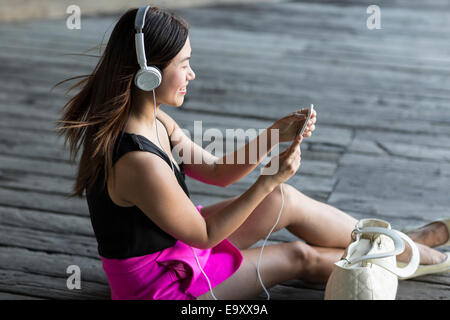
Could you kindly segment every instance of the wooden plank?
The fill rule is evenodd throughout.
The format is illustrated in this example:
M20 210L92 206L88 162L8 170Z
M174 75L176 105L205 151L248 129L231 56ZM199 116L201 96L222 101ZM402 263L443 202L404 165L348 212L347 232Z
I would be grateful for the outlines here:
M431 173L440 170L438 165L428 164L429 168L419 171L425 166L424 162L416 166L417 161L395 161L387 157L374 157L368 162L369 156L354 156L346 155L341 162L346 164L340 168L337 173L338 182L327 203L345 211L359 212L358 218L378 217L389 221L400 228L436 219L447 215L449 203L449 197L448 176ZM379 163L370 165L375 162Z
M221 11L216 10L220 7L205 7L183 12L183 17L190 21L195 21L195 25L201 25L206 26L213 25L218 29L224 28L242 30L262 30L266 33L283 34L288 26L296 26L288 31L292 34L304 35L326 31L326 35L343 34L352 34L351 40L358 40L358 37L365 37L375 36L365 26L365 11L369 4L362 4L358 6L346 7L344 12L340 6L333 5L290 3L268 5L256 10L250 5L220 6ZM379 32L377 36L385 38L397 38L406 39L416 35L422 37L439 38L439 28L426 23L427 28L423 28L423 24L414 23L416 18L420 21L431 21L436 17L439 22L444 20L447 15L442 12L429 12L425 15L418 11L412 6L406 6L398 10L390 10L386 8L382 11L384 16L395 16L384 25L394 32L386 33ZM400 28L405 25L409 25L413 31L406 32ZM266 28L267 24L271 26L270 31ZM275 19L282 15L283 19ZM229 13L224 18L223 13Z
M306 24L301 31L318 30L331 32L342 31L329 28L331 24L357 25L358 20L352 24L348 22L369 5L361 3L357 6L347 7L345 11L334 4L301 4L296 2L292 4L273 5L263 4L256 10L250 5L222 5L210 7L196 8L198 10L177 10L183 17L187 18L191 25L203 25L210 26L212 21L223 12L233 13L237 15L236 23L231 26L231 19L222 17L217 23L225 27L240 27L240 29L257 29L253 26L259 21L251 22L241 19L242 16L257 18L267 21L275 16L285 16L289 23ZM389 5L383 4L384 14L390 18L386 23L389 27L393 27L405 24L411 27L414 31L422 29L440 31L432 22L436 19L436 23L446 23L443 17L446 11L433 11L427 10L425 14L416 10L416 4L402 7L401 10L393 10ZM79 41L92 39L100 42L103 32L97 36L84 32L73 31L65 28L65 19L56 19L49 25L48 21L39 23L33 22L28 22L23 26L29 28L30 36L35 36L38 32L52 33L61 37L70 35ZM112 28L111 17L96 17L96 20L86 16L83 20L83 29L96 28L100 30L110 32ZM5 33L20 29L7 26L3 31ZM326 18L328 23L321 28L319 22ZM292 19L299 16L303 17L298 21ZM282 21L277 21L276 25L282 24ZM270 31L266 29L260 29L270 33ZM213 18L208 15L216 14ZM321 18L314 21L314 17ZM415 24L414 20L420 22ZM336 12L340 12L339 16ZM39 27L32 27L38 25Z
M446 215L448 211L448 205L434 204L428 200L425 204L421 198L416 201L410 200L405 200L387 199L370 195L362 190L359 194L350 194L346 192L339 192L339 183L334 191L331 195L328 201L329 204L344 211L359 212L362 218L378 218L386 220L390 222L400 229L417 221L430 221Z
M78 198L69 198L63 194L54 192L44 193L25 186L26 181L22 185L17 186L21 189L12 189L0 186L0 205L51 212L55 213L60 212L80 216L87 216L88 210L86 201ZM303 176L298 173L287 182L306 194L319 199L326 199L334 186L334 179ZM239 181L226 188L209 185L208 186L196 180L190 178L185 181L191 193L200 193L204 195L213 195L219 197L233 197L246 191L255 180L254 179L249 182L245 182ZM47 188L58 188L57 184L52 185L48 185ZM49 177L45 181L52 181L53 178ZM40 179L36 179L36 184Z
M23 170L11 169L5 164L0 166L2 169L0 172L0 186L20 188L26 190L38 190L44 192L52 192L62 194L69 193L74 182L74 176L69 176L74 170L73 169L64 174L64 177L54 176L51 172L52 165L49 166L49 175L36 174L34 170ZM295 175L289 180L292 184L312 191L325 192L329 191L334 182L332 178L324 172L324 174L319 174L321 168L330 168L330 166L322 163L311 163L310 165L308 160L303 160L302 165ZM260 163L256 168L245 177L226 188L219 187L211 185L206 185L203 183L186 176L186 182L189 188L194 191L202 189L206 187L212 192L227 194L239 191L252 185L260 175L260 171L264 163ZM21 159L21 163L33 163L33 161L41 161L43 160ZM15 156L4 156L12 158Z
M355 197L361 196L365 199L396 200L399 202L406 201L422 202L426 201L433 204L437 207L444 207L450 203L448 177L442 177L436 176L431 179L427 175L416 172L409 173L405 172L399 173L388 168L384 169L379 169L365 166L351 167L346 166L339 169L337 174L339 181L334 192L351 194ZM399 192L399 186L401 186L401 192Z
M16 248L27 249L35 251L42 251L51 254L67 254L84 257L99 259L99 255L97 249L97 242L88 219L83 220L68 216L54 214L34 212L47 221L51 219L56 219L49 224L56 227L53 231L50 226L42 226L42 221L36 223L36 216L31 222L27 220L30 216L30 210L13 210L3 207L1 211L9 211L8 213L2 212L1 216L7 218L13 218L4 226L0 226L0 245L12 248ZM271 234L267 244L270 245L274 243L296 241L298 238L285 229L279 231ZM75 222L77 224L67 228L63 227L71 222ZM257 247L262 245L262 240L253 245ZM69 232L75 229L75 233Z
M48 253L56 253L74 255L95 258L99 258L97 247L97 242L93 235L89 237L88 236L74 235L63 233L58 233L47 231L39 231L28 228L23 228L8 226L0 226L0 246L10 246L16 248L22 248L34 250L44 251Z
M72 184L78 169L77 165L58 161L49 161L24 157L22 152L13 153L8 149L8 155L0 154L0 177L4 177L0 181L0 185L7 186L17 186L17 181L22 175L24 182L22 187L32 187L34 183L27 183L27 178L34 179L35 185L42 185L44 190L52 187L51 180L54 179L53 185L56 187L62 184ZM300 170L301 174L317 177L332 177L336 169L336 163L327 161L323 161L311 159L314 152L310 152L305 148L305 153ZM252 175L249 180L256 179L262 166L261 162ZM39 154L34 153L34 155L39 156ZM41 178L46 181L40 181ZM67 189L63 192L69 192ZM42 148L37 149L42 151ZM30 151L34 151L32 148ZM244 179L248 179L246 176Z
M241 120L228 116L229 117L211 114L200 114L188 111L181 114L168 108L165 111L176 119L181 128L189 131L189 135L192 140L196 142L200 141L205 148L212 142L207 140L205 135L210 129L219 130L224 139L227 135L227 130L230 130L231 136L235 135L237 138L235 145L236 148L238 143L248 142L249 136L236 135L240 131L255 130L255 134L271 125L271 122L253 119ZM62 149L64 142L64 137L57 137L56 133L52 131L47 120L47 131L43 128L36 131L31 124L35 122L35 119L24 119L20 122L16 121L17 117L8 115L1 122L7 124L0 127L0 131L3 132L3 136L8 137L8 144L14 146L12 149L7 146L3 146L3 152L10 154L42 154L51 155L52 160L61 153L55 153L54 147L50 150L41 150L42 145L60 146ZM352 130L323 124L318 127L314 133L313 137L305 140L303 144L307 149L311 143L325 143L328 145L346 146L350 144L352 137ZM194 130L194 121L201 121L201 128ZM324 165L329 166L328 170L333 170L334 164L320 164L324 170ZM64 161L69 161L68 153L60 156ZM279 149L284 149L289 144L282 144ZM33 150L34 146L38 147L40 151ZM223 153L227 149L223 147ZM36 113L41 113L38 109ZM34 126L38 125L38 121ZM24 146L21 144L29 144ZM249 134L253 131L248 131Z
M6 111L2 111L0 119L0 127L5 128L12 129L16 131L28 131L37 133L44 132L52 132L56 135L55 129L56 125L51 120L39 118L30 117L29 115L26 117L22 117ZM63 142L63 138L60 138L61 142Z
M69 153L61 146L56 145L52 148L51 146L47 146L39 145L32 143L32 141L25 141L18 144L9 142L9 145L5 144L4 143L0 144L0 154L8 156L14 156L26 158L54 162L63 162L67 164L73 164L73 162L71 161ZM76 158L79 159L80 155Z
M32 190L38 192L64 196L69 194L72 190L72 186L74 183L74 179L51 176L40 175L16 171L2 170L0 172L0 187L14 189L19 191L26 190Z
M7 292L0 292L0 300L43 300L43 299L25 295L12 294Z
M341 130L347 128L375 129L386 131L396 131L419 134L422 133L435 134L450 133L450 127L443 122L442 123L430 122L417 119L410 120L406 119L399 122L395 116L385 117L383 113L372 111L367 116L361 117L354 115L350 117L344 112L329 112L319 110L319 121L313 139L317 136L322 128L328 124L330 127L339 125ZM212 103L209 102L205 103L198 100L195 103L195 110L198 112L210 112L212 107L220 109L226 108L231 115L238 116L239 112L242 114L243 104L236 102L236 104L228 103L223 103L219 100ZM19 115L25 116L29 114L37 115L42 114L41 109L30 106L21 110L18 106L13 112ZM267 111L271 118L275 120L284 115L279 112ZM248 110L248 113L243 115L246 117L256 116L251 113L252 108L248 106L243 110ZM0 113L10 109L0 103ZM188 109L194 108L192 102L186 102L185 108ZM285 115L294 110L292 110L286 110ZM339 137L333 143L340 140ZM373 119L379 119L376 121ZM345 133L345 131L340 132Z
M84 202L77 198L66 198L71 187L70 179L37 176L33 177L33 174L22 175L22 176L15 174L5 182L0 181L0 204L2 205L55 212L65 212L76 215L84 215L87 211L87 206ZM255 181L259 172L252 171L246 178L225 188L211 185L207 185L191 178L185 180L190 193L200 193L225 197L233 197L246 191ZM316 197L322 198L326 198L333 188L335 181L334 179L309 176L304 176L298 170L296 175L290 178L288 183L301 190L306 194ZM60 185L59 182L67 180L67 183ZM41 187L46 187L43 191ZM10 189L12 187L18 189Z
M292 83L306 82L302 86L310 86L312 90L317 90L318 85L330 87L330 83L335 84L342 82L341 75L343 68L348 69L348 66L333 63L332 65L326 66L322 66L325 61L321 61L316 65L313 63L310 69L304 69L311 65L310 63L303 65L289 63L285 66L285 70L280 66L276 66L281 69L280 74L283 76L277 81L284 85L277 89L278 94L288 94L294 92L290 87L293 87ZM382 70L373 67L373 63L369 64L362 64L362 70L366 81L372 81L368 77L369 70L373 70L370 75L372 79L377 82L375 86L387 94L392 91L391 88L402 89L401 95L410 94L410 88L413 85L426 89L423 93L433 90L440 90L439 96L444 88L436 81L437 88L427 88L428 84L434 82L429 78L436 75L437 70L432 70L431 74L426 74L422 79L418 76L413 76L415 80L411 80L411 76L404 76L398 79L395 79L401 72L391 72L392 66L387 66L389 68L385 77L382 76ZM194 83L202 82L202 78L206 76L202 74L203 70L216 71L222 74L221 79L224 79L229 73L233 78L236 75L231 74L229 69L225 69L221 67L222 63L228 66L230 62L239 69L241 73L240 77L244 84L247 78L252 82L267 78L267 70L256 67L261 64L257 57L252 57L247 62L245 57L233 58L227 58L223 55L219 60L226 59L230 60L220 63L214 62L209 65L203 66L204 62L199 65L199 73L202 77L199 76ZM355 76L345 80L346 89L353 88L355 95L362 90L366 93L373 93L374 87L369 91L367 90L367 82L364 82L365 87L360 88L362 83L356 73ZM327 73L326 83L313 75L322 70ZM42 73L38 72L35 77L42 79ZM26 77L32 81L34 77L30 78L32 74L28 73ZM258 86L264 88L265 83L259 83ZM386 84L386 87L380 87L380 84ZM207 59L200 59L200 61L210 61ZM413 94L418 95L417 89ZM72 73L68 69L67 74ZM418 81L412 84L411 81ZM18 68L22 65L18 63ZM399 94L399 91L393 93ZM379 81L382 77L383 81ZM335 75L336 78L331 77ZM251 88L254 90L258 88Z
M0 249L0 270L8 270L47 276L57 278L61 283L62 287L66 290L66 281L69 276L67 273L67 268L72 265L77 265L80 269L82 283L84 281L103 285L108 284L106 276L102 268L102 264L100 258L93 258L68 254L51 253L47 252L31 250L14 247L6 247L2 246Z
M425 117L430 120L413 117L399 121L405 111L397 111L389 115L385 113L374 110L370 111L364 116L359 116L345 110L333 111L322 110L318 110L318 121L314 138L320 133L319 129L326 129L339 126L339 130L345 130L345 127L352 128L370 129L388 131L394 131L419 134L423 133L434 134L444 134L448 135L450 130L445 117L438 121L439 111L434 112ZM239 116L239 111L242 112L240 116L248 118L252 117L256 117L256 106L246 104L245 99L241 101L236 98L231 99L226 103L222 102L223 97L211 100L204 95L202 96L196 96L195 101L188 100L183 107L182 113L178 117L179 111L173 113L178 115L174 119L181 119L190 112L203 113L205 114L195 120L205 119L206 116L224 114L218 110L226 108L230 116ZM30 116L42 118L43 111L40 107L41 101L37 104L21 107L20 104L13 110L4 104L0 102L0 113L6 112L17 115L12 117L22 116L26 117ZM267 109L267 116L265 120L267 125L265 127L272 124L266 121L270 119L273 121L295 110L294 106L287 110L274 112ZM54 103L58 108L62 108L62 103L58 104ZM47 118L47 119L56 121L57 117ZM212 112L212 107L218 111ZM332 140L341 140L329 138L333 142ZM324 108L329 108L325 104Z
M90 218L86 216L80 217L67 214L62 214L11 207L0 206L0 221L2 221L2 225L0 227L9 227L24 228L36 231L51 232L55 234L76 235L80 235L86 237L93 237L94 235L91 223Z
M276 285L268 289L270 296L270 300L323 300L324 292L322 291L313 290L300 288L295 288L288 286L280 285ZM266 294L267 293L263 292L257 296L253 299L249 300L266 300L267 298Z
M18 175L25 173L34 173L73 179L75 176L78 169L77 165L59 161L53 161L53 162L36 159L24 158L19 154L15 155L4 155L0 154L0 177L5 175L8 170L11 176L17 172ZM70 185L73 181L69 181ZM323 165L323 166L325 170L325 165Z
M331 108L332 104L321 103L319 100L318 120L317 127L319 130L319 125L324 124L333 125L346 128L356 128L389 131L396 131L410 133L449 134L450 128L445 122L433 122L416 119L404 119L400 122L396 114L390 115L374 110L368 112L364 116L360 116L349 110L341 109L328 111L324 108ZM249 116L256 113L252 113L252 108L241 101L232 101L232 99L222 102L222 100L206 101L200 101L206 97L200 97L194 102L186 101L184 107L187 109L194 109L199 112L214 109L220 110L226 109L228 113L238 116L239 112L245 116ZM279 117L279 110L276 115L275 112L268 109L263 111L269 116L275 118Z
M394 171L398 173L402 173L404 172L408 174L419 173L429 177L440 176L450 176L450 164L446 162L425 161L422 159L408 159L390 156L385 154L380 155L376 154L369 154L347 153L342 156L341 165L350 166L354 165L361 167L365 167L376 170L383 170Z
M269 67L275 67L284 73L291 70L314 71L321 71L326 69L330 72L351 68L355 75L359 74L376 78L384 77L386 82L401 85L399 81L408 77L408 86L426 76L430 79L425 84L438 84L433 78L439 79L440 75L446 75L450 70L448 60L434 58L427 50L428 56L416 56L411 54L411 50L405 51L404 54L388 55L385 50L382 54L373 54L371 48L365 51L360 48L342 50L324 49L320 42L313 39L303 40L296 39L288 34L283 37L263 34L255 36L254 32L247 40L236 38L236 33L242 33L233 31L233 39L227 39L226 35L230 31L221 31L219 36L215 30L200 28L193 28L192 35L195 45L196 53L192 59L194 67L218 68L222 65L206 57L213 56L222 63L227 63L231 62L243 71L255 71L268 73L266 69L255 70L255 67L263 63ZM39 42L34 46L29 46L29 41L24 40L27 46L21 46L16 43L3 46L0 57L9 68L19 68L27 63L50 69L47 75L64 71L73 71L74 67L78 71L91 70L99 59L93 57L67 56L63 50L56 51ZM310 60L309 64L299 64L298 60ZM81 51L81 48L70 48L70 52ZM63 43L70 44L67 38ZM417 70L421 71L418 75Z
M225 73L220 79L215 81L217 85L212 85L210 77L200 76L192 83L186 105L188 109L196 108L199 103L209 102L208 109L219 110L216 105L220 105L225 95L231 97L226 99L232 105L236 104L241 108L246 105L246 115L255 117L259 112L252 113L252 109L260 108L266 108L274 103L279 104L275 99L284 96L286 108L295 109L306 98L299 98L298 89L290 88L288 82L275 88L265 84L259 84L250 86L236 85L229 83L236 75L229 76ZM385 91L383 101L379 100L378 94L372 90L355 90L351 83L345 88L333 88L330 82L304 85L308 91L313 92L319 87L327 86L327 95L320 95L319 106L319 111L327 111L328 106L339 106L340 113L355 114L355 111L348 113L345 104L358 104L364 110L364 114L357 110L361 117L365 114L364 118L375 115L379 119L381 110L373 110L373 104L390 103L389 96L396 93ZM1 104L8 104L13 102L26 105L28 111L32 112L36 109L45 114L52 114L51 119L56 119L54 114L62 109L64 102L48 95L43 93L41 99L35 93L30 101L14 94L12 90L10 94L2 90ZM440 107L440 119L427 113L422 117L424 105L420 104L413 111L402 107L408 104L403 101L396 104L402 108L390 108L389 118L401 118L420 119L424 118L438 122L445 120L448 115L448 108ZM343 95L342 90L348 90L351 86L350 92L353 96L352 101L347 98L341 99ZM281 116L279 110L269 111L268 116L275 119ZM337 123L329 121L326 113L321 112L321 122L330 123ZM258 94L253 99L249 99L248 92ZM1 111L15 112L4 106ZM297 83L303 80L295 79L291 82ZM402 97L411 93L401 92ZM39 113L28 113L37 117ZM269 93L275 89L277 94ZM222 94L217 90L222 87ZM265 102L259 105L257 101ZM438 107L442 102L437 102ZM392 126L392 120L388 125ZM377 125L376 121L371 125ZM411 86L406 90L410 91Z
M447 147L450 141L447 137L442 135L436 138L434 135L423 134L409 135L398 133L391 133L375 132L368 130L363 132L359 129L348 150L353 153L359 153L374 154L382 156L388 155L393 159L401 158L411 160L423 160L424 163L417 161L420 167L426 170L426 166L430 165L434 168L438 163L440 166L449 167L445 163L449 158L449 152Z
M45 299L66 300L105 300L110 299L110 293L109 286L105 284L99 284L94 282L82 281L81 289L77 289L69 290L66 285L66 278L59 278L52 276L38 275L31 272L25 272L0 269L0 291L5 291L20 295L25 295L30 294L36 297Z
M419 283L412 281L400 281L398 287L397 296L397 300L448 300L450 296L450 290L448 285L444 285L424 283Z
M47 194L24 190L13 190L6 188L0 188L0 205L5 206L49 212L56 213L65 213L77 216L86 216L88 212L87 204L86 202L76 198L68 198L58 195Z
M277 120L271 121L261 120L249 118L245 119L237 119L231 116L224 116L216 114L202 114L194 112L175 112L171 109L167 107L164 111L173 116L182 129L189 131L189 135L192 140L196 142L200 140L205 147L211 143L211 137L204 136L208 133L216 136L220 133L223 139L228 137L238 139L234 144L235 148L238 143L248 142L249 138L254 138L262 131L270 127ZM38 131L31 128L27 130L18 130L15 128L0 126L0 132L4 137L8 137L8 142L11 144L27 143L32 142L39 145L64 146L64 137L58 137L55 130L48 125L48 131L43 128ZM313 139L315 143L326 143L331 145L346 146L350 144L353 135L351 129L341 128L330 126L324 124L314 132L313 138L309 139L305 139L304 144L309 144ZM7 116L6 119L10 119L10 125L18 120L16 116ZM34 122L34 118L29 120L24 119L22 125ZM280 118L285 116L294 111L294 107L289 113L279 115ZM286 143L282 146L287 147L290 143ZM223 151L226 152L225 146Z
M447 112L448 114L448 108L446 108L439 111L443 112ZM422 110L424 109L421 108L419 109L415 108L417 109L416 112L421 112L423 114ZM201 78L199 78L198 81L194 82L197 83L198 83L199 80L201 83ZM311 80L311 77L309 77L309 80ZM379 73L379 71L376 72ZM423 83L420 84L423 85ZM15 98L13 97L12 97L13 99ZM406 112L404 111L403 111L404 113ZM195 90L195 85L194 88ZM385 99L384 97L383 99Z
M445 0L437 0L430 3L424 3L420 1L402 0L394 0L383 3L383 7L390 8L395 8L402 9L406 8L410 9L409 5L414 4L414 8L419 12L426 12L427 14L431 11L435 11L439 12L443 9L448 8L448 2ZM333 0L315 0L314 3L326 6L338 6L346 8L353 6L367 6L373 3L369 0L340 0L337 2ZM295 3L305 3L309 4L311 2L308 0L295 0ZM397 13L400 14L401 10Z
M412 135L399 132L374 131L369 129L364 130L356 130L352 144L359 139L359 143L379 142L383 144L387 144L416 145L420 147L438 149L436 150L442 149L443 150L448 149L448 145L450 145L450 136L442 135L434 135L425 133ZM351 151L359 152L357 148L353 149L351 144L349 147ZM395 154L395 157L399 157L399 154ZM420 158L424 160L428 158Z
M406 127L404 123L401 123L401 127L397 123L397 130L400 127L415 128L417 130L419 124L419 129L420 127L422 122L420 121L413 121L410 125L406 124ZM432 126L428 124L425 124L426 128L427 129L420 129L423 130L427 130L434 129L434 127L439 128L437 129L443 130L441 129L447 130L448 126ZM373 123L373 116L377 114L372 111L372 114L366 116L367 121L365 121L366 125L370 120L370 123ZM392 128L393 125L395 125L395 122L391 120L391 121L387 122L385 128L387 129ZM397 116L399 117L401 116L406 112L402 111L394 111L398 113L397 114L391 116L393 117ZM239 108L241 108L243 103L245 103L245 101L246 100L242 101L239 100L240 106L239 104ZM203 99L205 97L204 93L203 95ZM275 116L274 117L280 116L279 115L279 114ZM198 105L198 102L196 102L196 105ZM349 117L345 117L346 120ZM383 123L385 122L383 121L379 121ZM406 130L404 129L402 128L402 130ZM203 86L202 89L204 89ZM251 114L248 115L251 116ZM326 113L325 116L327 116ZM326 118L325 121L327 121Z
M306 15L304 11L297 17L284 17L274 26L279 28L285 25L296 26L284 33L294 35L300 34L304 37L297 37L297 42L299 38L310 39L321 39L325 38L330 43L342 41L342 40L348 32L344 33L338 28L352 25L356 27L352 32L353 36L352 43L358 44L370 37L374 37L374 32L371 33L365 30L365 25L358 24L360 21L355 19L356 14L360 14L362 8L358 8L352 12L351 16L341 19L341 15L336 15L336 10L326 16L327 21L333 25L328 28L319 28L324 26L323 21L314 16L309 11ZM72 48L86 49L90 45L99 44L104 32L100 32L97 36L91 37L91 33L87 32L77 33L83 37L75 36L75 33L66 30L65 35L60 35L54 30L43 31L39 28L37 32L30 30L25 34L20 30L22 37L18 38L15 29L8 30L1 36L6 39L10 38L14 44L22 40L29 44L48 47L56 47L60 50L66 49L68 44ZM434 40L433 36L435 37L442 36L441 32L442 24L446 17L444 13L439 13L429 20L435 19L435 25L428 23L426 30L417 20L409 19L411 28L419 26L421 27L415 30L421 32L427 31L427 36L432 39L423 39L430 42ZM191 25L191 30L199 29L210 23L210 20L204 21L202 15L215 16L217 12L211 10L201 13L202 9L193 15L187 12L186 17L192 20ZM409 36L392 25L388 28L393 32L381 34L384 38L394 43L399 40L402 41ZM236 31L236 27L242 26L242 22L248 21L248 15L243 17L241 12L234 12L237 15L241 14L242 20L236 20L236 26L226 25L220 25L225 28L219 28L220 32L225 33L227 29L237 32L247 32L241 28ZM259 30L264 30L264 36L272 36L276 34L266 28L262 29L255 25L250 27L251 33L258 34ZM92 30L98 30L105 31L100 24L85 17L85 21L93 22ZM274 20L283 15L271 12L266 12L265 16L269 19ZM440 49L440 45L444 46L442 43L438 42L429 48L432 50ZM410 13L419 19L425 15L418 15L413 11ZM41 38L42 34L46 34L46 38L36 41L37 37ZM405 46L401 45L395 47L405 51ZM260 44L270 47L270 42ZM311 10L310 6L305 10ZM282 6L287 8L286 3ZM108 40L106 36L104 43ZM73 40L68 42L68 38ZM82 27L87 30L88 27ZM390 20L386 19L386 23ZM381 36L380 33L376 36Z
M421 167L425 168L423 161L419 166L413 166L417 161L397 161L393 163L390 157L384 156L377 156L370 159L371 155L365 155L357 156L347 155L342 159L341 165L336 174L339 181L335 191L340 192L347 192L359 194L363 193L375 197L379 197L383 199L391 198L400 200L413 199L420 201L427 199L432 203L439 205L446 205L450 204L450 199L448 196L449 187L448 182L448 177L440 174L440 163L429 163L427 168L422 171L416 170ZM368 162L355 162L362 159L368 159ZM409 167L399 168L402 165L409 165ZM398 192L398 186L401 186L401 193ZM378 161L378 164L370 164ZM363 179L359 178L363 175Z

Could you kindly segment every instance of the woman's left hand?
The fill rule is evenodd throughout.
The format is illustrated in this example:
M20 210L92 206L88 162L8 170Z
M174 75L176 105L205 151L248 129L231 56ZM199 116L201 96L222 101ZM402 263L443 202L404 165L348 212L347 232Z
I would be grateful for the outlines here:
M271 129L279 129L279 142L288 142L294 140L298 132L302 127L306 119L307 114L309 109L300 109L278 120L268 128ZM302 136L305 138L311 137L312 133L315 129L315 124L317 120L317 115L314 109L313 112L306 128Z

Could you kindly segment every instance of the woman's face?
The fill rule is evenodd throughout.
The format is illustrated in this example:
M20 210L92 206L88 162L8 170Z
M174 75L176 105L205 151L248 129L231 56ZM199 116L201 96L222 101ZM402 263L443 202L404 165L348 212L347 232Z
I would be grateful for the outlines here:
M184 97L187 92L187 86L189 81L195 79L195 74L191 68L189 63L189 59L191 55L191 49L189 37L188 37L184 46L180 52L176 55L162 73L162 83L156 90L157 104L164 104L174 106L181 106L184 100Z

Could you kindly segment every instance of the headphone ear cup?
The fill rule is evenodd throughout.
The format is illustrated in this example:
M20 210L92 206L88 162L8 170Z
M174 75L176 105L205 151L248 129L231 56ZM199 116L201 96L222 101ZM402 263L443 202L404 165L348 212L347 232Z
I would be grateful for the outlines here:
M157 67L151 66L144 69L142 69L137 72L135 76L135 85L140 89L144 91L149 91L153 90L159 86L161 84L162 80L162 76L160 71Z

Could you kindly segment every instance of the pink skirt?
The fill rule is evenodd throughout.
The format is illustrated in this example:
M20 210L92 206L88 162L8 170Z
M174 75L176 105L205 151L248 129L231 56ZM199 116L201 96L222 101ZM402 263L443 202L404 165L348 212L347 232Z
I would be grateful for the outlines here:
M242 252L227 239L223 241L214 247L205 250L192 247L178 240L174 246L158 252L142 256L125 259L108 259L101 257L103 268L107 276L111 291L111 299L116 300L193 300L209 291L208 282L198 266L197 261L192 251L194 250L202 268L208 277L213 288L233 275L239 268L243 259ZM203 206L198 205L196 210L200 211Z

